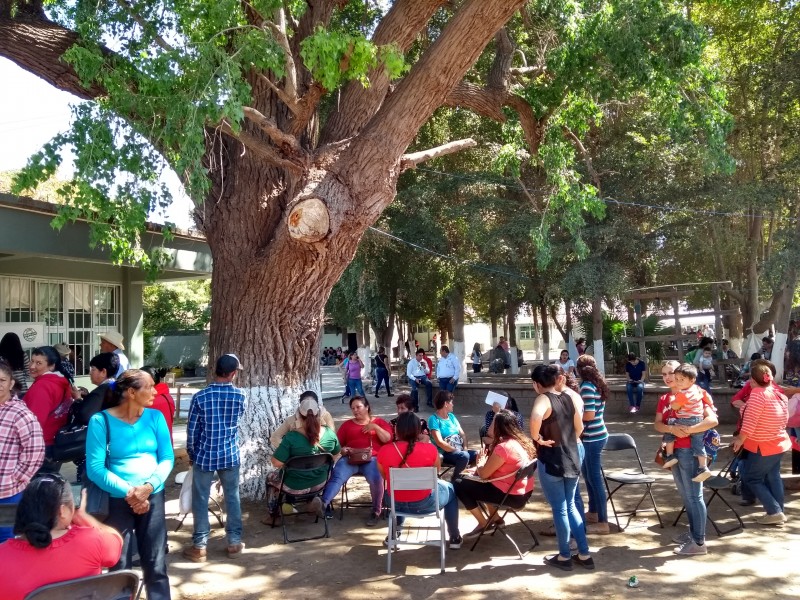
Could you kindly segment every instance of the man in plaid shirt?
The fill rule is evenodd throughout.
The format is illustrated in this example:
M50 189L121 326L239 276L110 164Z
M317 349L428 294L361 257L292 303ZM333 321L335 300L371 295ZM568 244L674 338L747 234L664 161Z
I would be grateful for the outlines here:
M242 367L238 358L232 354L226 354L219 357L216 364L214 381L194 396L190 406L187 433L187 452L193 464L192 485L193 543L182 551L185 557L195 562L204 562L206 558L206 547L210 531L208 515L208 503L214 470L218 473L223 488L226 504L227 518L226 522L227 552L229 558L238 558L243 552L244 544L241 540L242 530L242 521L239 492L240 460L238 438L239 421L245 410L245 393L231 383Z

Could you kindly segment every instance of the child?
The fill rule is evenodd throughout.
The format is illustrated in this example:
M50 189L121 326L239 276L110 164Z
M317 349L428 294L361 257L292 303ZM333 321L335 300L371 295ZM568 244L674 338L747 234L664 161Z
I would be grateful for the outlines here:
M699 424L703 419L703 391L695 383L697 376L697 369L692 364L683 364L674 370L675 381L680 390L676 395L670 406L676 413L676 419L668 419L668 424L689 427ZM704 445L704 431L690 435L692 452L698 461L699 469L691 481L702 482L712 476L707 464L707 457ZM667 433L662 437L666 447L666 454L664 468L673 467L678 461L674 454L674 443L676 436Z
M703 371L703 381L697 383L704 389L710 392L710 388L712 377L713 362L712 349L709 345L702 349L702 353L698 360L699 370Z

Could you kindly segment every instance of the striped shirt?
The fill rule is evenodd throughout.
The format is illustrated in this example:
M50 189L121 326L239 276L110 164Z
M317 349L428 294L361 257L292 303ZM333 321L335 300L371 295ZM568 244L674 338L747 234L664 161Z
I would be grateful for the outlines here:
M698 385L694 384L685 390L682 390L675 394L675 400L672 404L672 408L676 411L677 418L681 418L702 417L704 410L703 406L704 396L704 392Z
M590 421L584 422L584 432L582 438L584 442L595 442L605 440L608 436L608 432L604 422L604 408L605 404L599 391L593 383L587 382L582 382L580 388L580 394L584 404L584 413L594 411L594 418Z
M239 419L243 415L245 407L245 395L243 390L235 387L230 383L218 383L214 382L193 397L190 407L187 431L187 453L199 470L208 471L238 467L240 463L238 440Z
M779 454L789 449L791 444L785 429L788 418L788 399L771 386L765 388L754 386L743 411L741 432L746 438L743 445L746 450L753 452L759 452L764 456Z
M24 490L30 480L40 467L44 458L45 446L41 427L37 419L23 401L14 396L0 406L0 499L11 497Z

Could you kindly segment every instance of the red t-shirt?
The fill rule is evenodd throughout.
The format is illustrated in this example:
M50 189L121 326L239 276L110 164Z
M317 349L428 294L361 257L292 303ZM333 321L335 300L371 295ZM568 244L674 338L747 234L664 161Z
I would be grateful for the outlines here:
M662 421L666 424L668 418L676 418L676 412L670 407L670 403L674 400L674 396L671 392L663 395L660 399L657 406L656 413L662 415ZM676 438L674 444L674 448L691 448L691 440L689 436L682 438ZM714 409L713 401L707 392L703 389L703 404L709 406Z
M164 383L159 383L154 386L156 394L151 408L158 410L163 414L168 427L171 439L173 434L173 422L175 411L175 403L170 394L168 385Z
M378 453L377 459L387 476L387 487L391 493L389 486L389 469L399 467L408 447L408 442L398 441L383 446ZM408 457L404 466L411 468L435 466L439 455L436 446L430 443L417 442L414 446L412 452ZM416 502L426 498L431 494L430 490L402 490L395 493L395 500L399 502Z
M364 426L357 424L354 420L350 419L342 423L337 432L337 436L341 446L345 446L353 448L366 448L372 446L372 455L376 456L382 445L383 445L377 436L376 432L372 431L364 434L362 430ZM376 417L372 421L391 435L393 433L391 425L383 419Z
M103 567L112 567L119 561L122 543L120 538L108 533L104 533L90 527L81 527L73 526L66 534L52 541L51 545L46 548L34 548L24 539L11 539L0 545L0 563L3 567L0 579L0 596L5 600L22 600L31 592L45 585L100 574Z

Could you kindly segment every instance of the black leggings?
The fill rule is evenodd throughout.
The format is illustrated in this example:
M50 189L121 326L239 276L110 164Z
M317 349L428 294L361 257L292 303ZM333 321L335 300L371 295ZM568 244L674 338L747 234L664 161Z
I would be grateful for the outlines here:
M465 478L460 478L453 481L454 488L457 497L467 510L473 510L478 507L479 502L486 502L494 504L499 504L503 499L506 493L502 491L491 482L483 482ZM523 495L515 495L511 494L506 501L507 505L516 509L524 507L526 503L526 497Z

